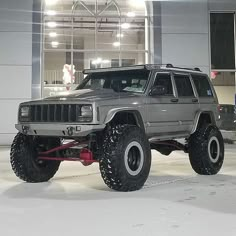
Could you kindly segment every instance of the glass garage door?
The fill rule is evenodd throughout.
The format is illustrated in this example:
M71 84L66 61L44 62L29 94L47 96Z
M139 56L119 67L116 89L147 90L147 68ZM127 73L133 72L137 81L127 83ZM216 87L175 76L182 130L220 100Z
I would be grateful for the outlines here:
M101 1L95 0L75 1L69 0L65 1L45 0L43 12L44 12L44 61L43 65L44 69L43 77L44 87L43 93L44 97L55 95L60 92L70 90L77 86L84 77L82 71L86 69L138 64L145 64L148 52L146 49L146 25L148 18L146 14L145 0L133 1L125 1L119 0Z

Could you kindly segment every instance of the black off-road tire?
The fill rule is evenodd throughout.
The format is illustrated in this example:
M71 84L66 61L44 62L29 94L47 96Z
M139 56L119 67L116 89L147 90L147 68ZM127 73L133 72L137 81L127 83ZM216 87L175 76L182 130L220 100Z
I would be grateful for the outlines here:
M103 153L100 162L100 169L102 177L106 185L110 188L114 190L121 191L125 192L138 190L142 188L148 177L150 171L151 161L151 152L150 145L145 134L139 127L130 125L117 125L112 127L108 127L105 132L103 144Z
M201 175L213 175L217 174L220 170L223 164L224 158L224 143L223 138L221 133L217 127L213 125L206 125L200 128L190 137L189 142L189 156L190 162L192 167L195 172Z
M32 183L45 182L52 178L58 170L60 165L60 161L41 161L37 160L39 150L40 151L44 151L45 149L49 149L60 145L60 140L56 138L53 138L43 141L38 138L33 137L18 133L14 139L11 147L10 158L11 165L13 170L17 177L24 181Z

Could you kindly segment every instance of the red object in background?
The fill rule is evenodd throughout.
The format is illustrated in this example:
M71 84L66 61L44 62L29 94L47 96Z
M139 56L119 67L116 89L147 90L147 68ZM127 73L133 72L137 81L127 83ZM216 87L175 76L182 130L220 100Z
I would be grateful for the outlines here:
M211 79L215 79L218 73L219 72L213 71L211 73Z

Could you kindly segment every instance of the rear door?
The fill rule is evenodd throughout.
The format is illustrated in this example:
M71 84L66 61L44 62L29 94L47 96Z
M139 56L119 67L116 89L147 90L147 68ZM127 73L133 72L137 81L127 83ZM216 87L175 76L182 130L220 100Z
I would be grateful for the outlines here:
M216 120L219 120L218 101L213 87L211 84L207 75L197 74L193 73L191 74L192 80L193 82L197 91L198 97L199 97L199 101L201 105L201 110L204 111L213 111Z
M190 74L186 73L173 73L173 76L177 93L177 97L178 99L177 104L175 111L175 116L179 123L179 129L181 132L185 132L190 133L192 130L194 123L194 122L196 115L199 111L200 106L199 105L199 100L192 81L190 77Z

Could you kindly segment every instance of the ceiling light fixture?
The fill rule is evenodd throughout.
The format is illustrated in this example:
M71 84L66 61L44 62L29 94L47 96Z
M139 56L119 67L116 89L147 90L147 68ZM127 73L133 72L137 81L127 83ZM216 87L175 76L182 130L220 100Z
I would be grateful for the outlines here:
M55 32L50 32L49 35L52 39L53 38L57 37L57 33Z
M59 44L60 43L56 41L52 41L54 42L51 42L51 44L53 48L57 48Z
M55 5L56 4L58 0L45 0L45 4L48 5Z
M124 29L129 29L130 27L130 23L123 23L122 25L121 23L121 28Z
M129 17L135 17L136 16L135 12L128 12L127 15Z
M57 23L55 22L48 22L47 25L49 28L55 28L57 25Z
M49 9L46 13L46 15L51 16L55 16L56 15L56 11L50 10Z

